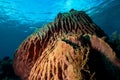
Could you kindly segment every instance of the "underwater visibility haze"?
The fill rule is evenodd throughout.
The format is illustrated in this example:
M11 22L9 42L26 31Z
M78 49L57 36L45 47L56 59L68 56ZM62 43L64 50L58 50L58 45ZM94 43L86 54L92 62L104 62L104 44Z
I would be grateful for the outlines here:
M0 0L0 59L4 57L4 56L8 56L13 57L15 51L24 39L36 30L44 25L48 22L52 22L56 16L59 12L67 12L72 9L78 10L81 11L81 10L86 12L98 26L104 30L107 35L108 33L109 37L114 31L118 31L116 32L120 33L120 28L119 30L120 24L120 1L118 0L59 0L61 1L55 0Z

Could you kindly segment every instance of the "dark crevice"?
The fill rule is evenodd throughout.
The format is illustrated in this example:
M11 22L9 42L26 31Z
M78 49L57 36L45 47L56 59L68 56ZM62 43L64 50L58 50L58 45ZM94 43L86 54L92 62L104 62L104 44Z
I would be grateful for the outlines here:
M29 51L28 60L32 61L34 56L34 43L32 42L30 46Z
M80 47L78 44L74 43L69 40L65 39L62 39L62 41L63 41L72 46L73 46L74 49L76 49Z

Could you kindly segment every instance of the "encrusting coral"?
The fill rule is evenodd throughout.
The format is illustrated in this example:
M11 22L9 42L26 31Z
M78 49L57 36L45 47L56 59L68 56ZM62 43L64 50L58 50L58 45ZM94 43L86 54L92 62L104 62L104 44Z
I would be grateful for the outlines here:
M95 24L93 22L90 18L85 12L81 11L77 11L72 9L69 13L59 13L53 22L46 24L43 28L29 36L20 46L17 50L14 57L14 61L13 65L15 73L19 76L20 76L22 80L92 80L97 79L96 74L97 74L95 70L91 70L91 64L89 60L91 59L90 55L93 54L97 54L101 53L114 65L119 68L120 68L120 64L119 60L116 56L115 53L106 41L107 41L108 38L104 31L102 30Z

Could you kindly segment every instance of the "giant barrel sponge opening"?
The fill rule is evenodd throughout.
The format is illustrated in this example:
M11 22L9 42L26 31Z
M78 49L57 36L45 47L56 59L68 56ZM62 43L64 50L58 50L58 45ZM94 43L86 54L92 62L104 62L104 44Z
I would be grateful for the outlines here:
M91 53L95 50L102 54L114 65L118 67L120 67L120 63L118 58L116 57L115 53L109 45L103 38L104 37L108 38L104 31L99 28L90 18L84 11L77 11L73 9L68 13L59 13L53 22L46 24L43 28L36 32L32 34L26 39L25 39L16 51L14 57L14 61L13 65L15 73L19 76L20 76L22 80L89 80L96 79L95 75L98 74L93 70L92 72L89 63L88 65L89 57L90 53L95 54L97 53Z

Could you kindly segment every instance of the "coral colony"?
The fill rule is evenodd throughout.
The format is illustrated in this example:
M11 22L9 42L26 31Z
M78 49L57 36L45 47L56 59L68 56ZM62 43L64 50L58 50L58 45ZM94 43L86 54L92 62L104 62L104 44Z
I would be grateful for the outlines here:
M97 80L102 80L105 78L111 80L109 79L113 79L115 80L114 74L109 74L109 70L112 67L120 68L120 62L115 53L108 42L109 40L108 36L104 33L104 31L97 26L84 11L77 11L72 9L69 13L59 13L53 22L51 22L47 24L41 29L35 32L31 35L25 40L24 40L15 53L13 65L15 73L19 76L20 76L22 80ZM110 66L107 65L110 64ZM107 62L108 64L105 63Z

